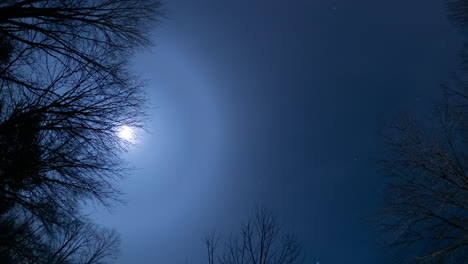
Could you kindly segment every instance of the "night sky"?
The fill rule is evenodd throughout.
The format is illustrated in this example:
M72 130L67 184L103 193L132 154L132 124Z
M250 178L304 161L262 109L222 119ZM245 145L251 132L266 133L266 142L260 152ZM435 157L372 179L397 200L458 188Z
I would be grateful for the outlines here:
M100 209L95 215L99 222L117 229L122 235L122 253L117 263L205 263L205 250L202 239L206 233L216 230L227 235L238 230L241 221L253 213L257 205L266 206L276 213L284 227L297 233L307 253L307 263L336 264L361 264L392 263L390 254L379 247L374 218L382 197L383 176L376 162L384 156L382 130L385 124L405 112L426 113L437 96L441 85L457 67L460 36L447 20L444 0L399 0L387 1L365 0L296 0L288 1L266 0L166 0L163 5L166 17L154 31L156 47L135 59L135 67L151 84L147 87L150 104L148 131L127 155L136 169L129 178L120 183L127 204L115 207L111 213Z

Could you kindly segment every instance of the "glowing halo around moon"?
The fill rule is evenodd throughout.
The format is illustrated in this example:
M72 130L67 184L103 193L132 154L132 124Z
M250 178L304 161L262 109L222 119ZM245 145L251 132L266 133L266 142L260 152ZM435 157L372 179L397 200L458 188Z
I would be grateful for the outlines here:
M120 127L119 128L117 132L118 137L126 141L133 143L136 141L135 129L129 126L124 125Z

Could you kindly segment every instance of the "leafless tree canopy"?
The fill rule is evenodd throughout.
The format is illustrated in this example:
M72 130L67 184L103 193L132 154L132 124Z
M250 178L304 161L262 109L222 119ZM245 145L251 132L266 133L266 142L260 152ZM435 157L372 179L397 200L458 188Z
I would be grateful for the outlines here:
M0 221L1 236L0 245L0 260L4 263L16 263L20 264L24 263L53 264L65 263L84 264L93 264L104 263L115 258L118 254L120 242L119 235L113 230L99 227L93 224L88 219L74 220L59 228L48 230L20 211L16 211L7 215L2 215Z
M120 193L115 187L115 180L127 174L126 166L120 155L131 144L118 138L117 132L123 125L142 129L145 118L145 97L141 89L144 84L130 69L129 60L136 50L150 46L149 35L159 13L159 0L5 0L0 3L0 263L103 263L110 256L114 256L119 240L115 232L95 227L89 220L81 216L80 209L84 203L93 200L108 206L118 199Z
M220 237L215 233L206 236L205 241L205 245L207 249L207 259L209 264L221 263L222 264L290 264L301 263L303 259L302 249L300 244L296 237L292 234L281 232L281 228L277 221L275 216L268 210L264 208L259 208L254 217L249 219L241 225L241 230L239 234L231 237L221 245L222 249L221 253L217 254L220 244Z
M119 152L125 149L126 142L118 138L117 133L118 128L123 125L138 127L142 126L144 101L138 85L121 87L112 83L96 82L82 71L79 79L69 79L64 72L54 79L50 90L38 92L34 94L26 92L20 94L12 88L5 88L2 99L3 107L0 118L1 172L2 194L4 201L10 201L21 205L42 217L49 215L43 212L44 208L36 204L54 204L54 209L63 209L63 212L77 206L76 202L82 198L92 198L105 203L118 197L118 193L113 186L114 179L124 175L125 170L119 156ZM65 91L58 91L64 87L70 87Z
M72 208L76 208L83 199L91 198L106 204L119 196L113 185L113 179L124 175L125 171L119 152L125 149L127 143L117 138L117 130L123 125L141 128L144 118L144 96L141 90L143 83L127 68L128 57L136 48L148 45L148 33L158 12L159 2L151 0L132 1L124 0L42 0L26 1L1 1L0 6L0 43L2 51L3 72L0 76L0 183L3 211L14 204L22 206L46 222L53 222L57 213L73 215Z
M423 263L463 263L468 257L468 147L467 143L468 135L468 87L462 79L458 78L449 86L445 87L447 102L437 107L435 117L424 125L410 119L403 121L391 128L391 133L388 139L388 145L392 151L392 157L385 161L384 165L389 175L389 185L386 210L384 216L384 225L390 236L390 244L416 252L414 262Z
M465 263L468 258L468 106L468 44L462 48L463 68L443 88L445 95L445 101L436 107L435 112L431 119L423 122L408 118L390 128L387 142L392 155L383 164L388 176L387 204L383 214L383 223L389 244L407 252L408 257L403 261L419 263ZM465 34L468 27L468 0L447 0L449 19Z
M13 82L27 89L37 88L34 78L29 78L37 65L31 66L41 60L54 61L67 69L71 61L87 68L90 73L97 75L110 75L107 77L120 78L115 66L127 60L129 55L139 48L150 45L148 34L156 19L160 3L156 0L23 0L0 2L0 39L8 41L4 47L14 47L10 52L7 48L2 50L10 59L0 75L5 81Z

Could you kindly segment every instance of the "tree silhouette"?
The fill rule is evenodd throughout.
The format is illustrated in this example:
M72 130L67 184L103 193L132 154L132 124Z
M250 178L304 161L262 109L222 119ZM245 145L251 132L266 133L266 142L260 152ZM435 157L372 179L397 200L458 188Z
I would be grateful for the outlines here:
M43 71L37 71L37 63L42 62L60 64L66 69L72 61L87 69L89 74L100 79L105 75L109 79L117 81L125 77L125 71L120 71L130 56L136 49L148 46L150 42L148 37L159 11L160 2L155 0L22 0L0 2L0 36L15 48L9 53L7 48L2 48L2 53L8 54L9 62L3 69L1 76L4 81L16 84L32 91L39 89L46 89L48 83L40 83Z
M103 263L105 261L114 259L118 254L118 247L120 243L119 235L115 231L108 229L99 227L91 222L87 219L76 220L66 223L66 225L47 230L42 225L37 225L33 218L26 217L20 210L16 210L8 215L3 215L0 221L1 234L0 247L0 258L3 263L32 263L45 264L74 263L78 264L85 263Z
M0 212L14 205L20 205L45 222L53 223L57 213L74 215L74 209L85 199L94 199L107 205L120 194L114 187L113 180L124 175L125 171L119 154L129 143L118 138L117 131L123 125L141 128L144 117L144 96L141 90L143 83L127 68L129 55L137 48L148 45L148 27L152 26L158 11L159 1L147 0L138 1L108 0L49 0L3 1L0 5L0 36L4 65L3 72L0 76L0 162L3 166L0 170Z
M280 225L277 223L276 218L270 211L264 208L258 208L255 216L249 219L241 225L241 232L236 236L232 236L224 245L223 251L218 256L216 252L221 238L215 233L210 234L205 237L205 245L207 249L207 259L209 264L221 263L222 264L290 264L302 262L302 248L296 237L292 234L288 233L282 233Z
M388 175L386 206L383 212L383 226L388 235L389 244L407 252L410 256L405 259L418 263L464 263L468 257L468 144L468 84L466 79L468 46L462 48L462 60L464 67L443 89L445 96L445 102L437 106L433 117L423 122L408 118L389 128L387 142L390 152L390 157L382 163ZM448 0L448 18L464 33L468 27L468 0Z
M115 255L119 239L115 232L98 228L88 219L81 215L80 208L90 200L97 201L109 207L120 195L114 184L115 180L126 175L127 169L120 155L131 143L118 138L117 132L123 125L142 129L145 118L145 97L141 89L144 84L131 70L128 62L132 54L139 49L150 45L149 33L158 15L160 3L156 0L8 0L0 2L0 263L103 263L107 258Z
M468 32L468 0L447 0L448 18L450 22L452 22L459 31L465 36ZM461 50L462 65L465 73L468 72L468 43L465 42L462 47Z
M4 190L0 195L3 201L20 205L45 221L53 221L55 212L59 210L63 213L73 214L73 210L81 199L92 198L107 205L118 197L119 193L113 186L113 180L126 174L119 153L129 144L118 137L117 130L123 125L138 127L142 126L144 101L138 85L121 87L108 83L95 81L83 72L80 79L68 80L67 69L55 78L48 91L18 94L14 89L5 89L10 96L4 100L0 130L1 160L0 181ZM64 92L59 91L69 83L68 89ZM48 209L54 207L54 213Z
M463 31L467 29L468 23L468 1L466 0L446 0L448 9L448 17L453 24Z
M416 257L412 260L418 263L463 263L468 257L468 153L468 119L468 85L459 78L449 86L445 87L447 102L438 106L434 117L425 125L410 119L401 122L390 129L387 142L391 152L391 157L383 163L389 177L387 196L387 204L384 214L383 224L390 237L390 244L410 251Z

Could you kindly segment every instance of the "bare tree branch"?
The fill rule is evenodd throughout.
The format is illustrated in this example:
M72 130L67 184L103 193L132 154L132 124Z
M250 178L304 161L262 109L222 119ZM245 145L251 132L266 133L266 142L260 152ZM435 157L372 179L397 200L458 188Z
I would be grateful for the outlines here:
M258 208L255 216L249 219L241 225L241 230L238 236L233 236L225 242L224 249L216 259L215 254L219 240L219 235L211 234L206 237L205 242L208 252L208 263L211 264L218 262L222 264L288 264L301 263L303 259L301 258L302 254L301 246L296 237L292 234L287 233L281 234L280 227L271 211L264 208Z
M434 118L424 126L413 120L405 120L394 126L389 128L390 135L386 141L391 150L391 158L382 162L388 176L387 204L383 214L383 225L390 238L389 244L410 251L416 252L417 257L413 261L420 263L449 263L462 263L467 256L468 242L468 177L467 172L468 160L467 129L468 91L459 79L455 79L457 85L445 87L447 102L437 107Z

